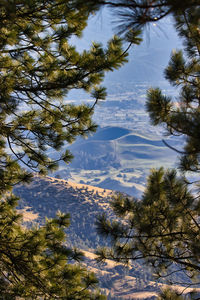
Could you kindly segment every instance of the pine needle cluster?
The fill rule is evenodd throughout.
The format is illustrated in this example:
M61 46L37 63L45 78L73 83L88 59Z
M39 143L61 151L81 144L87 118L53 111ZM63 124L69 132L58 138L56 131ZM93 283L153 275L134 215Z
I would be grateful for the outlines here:
M54 220L46 220L45 225L39 228L35 227L28 229L23 226L22 219L16 209L17 199L12 193L13 186L20 182L30 182L33 171L44 175L57 168L60 160L69 163L73 155L65 149L67 144L72 142L79 136L86 136L97 128L92 119L94 109L99 100L105 99L106 91L101 85L105 72L113 70L123 65L127 60L127 56L122 47L122 42L116 35L108 43L106 48L99 43L92 43L90 50L78 52L72 43L73 37L80 38L90 16L98 9L98 5L94 4L90 7L78 0L33 0L7 1L1 0L0 5L0 198L0 299L15 299L19 297L26 299L100 299L104 298L96 290L97 280L93 273L88 272L79 262L82 255L75 249L70 249L65 246L66 238L64 231L69 225L69 216L60 214ZM67 104L65 100L68 92L73 89L81 89L89 93L94 101L92 105L82 104ZM47 155L53 150L54 156Z
M182 151L170 146L166 142L167 146L178 152L180 160L179 170L152 170L147 182L146 188L141 200L128 198L121 195L116 196L111 205L117 217L115 221L111 221L104 216L99 217L97 228L102 235L111 239L112 247L98 250L99 260L108 258L126 263L130 261L139 260L151 265L158 277L170 278L172 284L176 282L173 276L177 273L182 274L183 280L178 282L189 288L199 284L200 274L200 206L199 181L198 175L200 168L200 122L200 17L200 1L169 1L111 1L110 5L123 8L129 12L128 21L131 15L130 10L147 18L144 24L163 18L168 14L172 14L176 29L183 41L183 50L173 50L170 60L165 72L165 78L179 90L179 96L174 99L164 94L160 88L151 88L147 94L146 107L153 125L163 125L168 136L182 136L184 143L184 147ZM166 290L159 299L183 299L176 294ZM142 28L143 26L134 14L129 24L132 29ZM197 186L194 186L194 182L189 181L185 176L195 174ZM123 32L127 32L126 28L122 27ZM123 23L127 20L124 14Z

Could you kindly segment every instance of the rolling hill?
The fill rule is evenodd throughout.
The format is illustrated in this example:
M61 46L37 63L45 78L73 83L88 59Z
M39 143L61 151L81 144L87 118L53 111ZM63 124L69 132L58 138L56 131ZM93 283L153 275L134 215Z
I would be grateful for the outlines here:
M126 128L114 126L99 128L95 134L87 139L79 139L69 147L74 156L73 160L68 167L63 164L60 170L55 173L54 176L58 176L64 179L73 181L79 183L83 183L98 186L102 188L114 189L123 192L136 196L140 196L145 184L145 179L151 168L156 168L160 166L168 167L172 167L176 159L176 153L167 147L166 146L161 139L150 138L134 133L134 131ZM177 142L170 139L169 143L174 146Z
M89 139L92 140L102 140L106 141L109 140L113 140L118 139L131 133L131 130L125 129L127 128L115 127L106 127L104 128L99 128L99 130Z
M95 170L98 169L105 168L105 161L107 170L115 164L125 167L130 166L130 161L134 159L134 165L140 164L139 160L136 161L136 158L140 159L139 154L141 153L147 153L146 162L141 163L153 165L155 163L154 156L160 161L163 160L163 166L172 163L172 158L174 159L175 155L174 151L165 146L162 140L150 139L138 134L134 134L133 131L119 127L108 127L104 128L101 128L91 137L85 140L81 139L74 143L70 148L75 157L70 166L72 168L78 166L83 169ZM127 159L127 150L130 156ZM171 142L174 146L174 141ZM145 157L141 157L142 160ZM98 161L98 167L96 166Z

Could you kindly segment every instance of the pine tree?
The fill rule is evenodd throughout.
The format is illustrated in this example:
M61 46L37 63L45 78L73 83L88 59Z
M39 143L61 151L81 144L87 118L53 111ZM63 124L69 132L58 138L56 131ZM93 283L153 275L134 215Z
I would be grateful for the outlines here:
M94 7L94 5L99 5L99 7L109 7L114 19L118 33L122 35L126 41L136 43L141 41L138 35L142 34L146 27L153 23L153 24L169 16L175 16L180 15L187 10L191 8L196 8L199 4L199 0L91 0L87 2L90 7Z
M16 297L21 297L24 299L104 299L104 297L93 291L97 284L97 280L93 273L89 272L79 263L82 258L82 253L74 249L67 248L64 243L66 242L64 230L69 224L69 216L59 213L56 219L47 220L44 226L27 229L21 225L20 216L15 209L16 202L17 200L15 196L10 196L5 202L1 202L0 207L1 215L0 226L1 230L0 245L1 252L0 255L0 299L16 299Z
M6 5L1 4L0 16L1 20L0 26L1 38L0 50L1 68L1 138L2 150L6 141L10 149L18 159L34 171L44 172L55 168L60 158L68 162L72 156L67 151L55 160L51 159L45 154L48 146L56 151L61 149L65 142L71 143L79 135L85 135L95 130L96 126L92 123L91 116L95 106L99 99L105 99L105 89L99 86L106 72L119 67L126 61L126 56L121 47L121 41L116 36L108 42L108 47L104 50L101 44L93 43L90 50L78 53L75 47L70 44L70 39L74 36L80 37L85 26L90 12L85 5L80 6L78 1L33 1L22 1L18 2L8 1ZM85 105L65 105L64 98L71 89L82 89L91 93L95 103L91 106ZM6 159L6 154L2 152L1 156Z
M165 76L171 84L179 88L179 97L174 99L163 94L159 88L149 90L147 96L147 110L154 125L164 125L169 135L183 136L185 141L184 150L180 151L167 145L179 153L180 159L179 173L175 170L153 170L148 179L146 189L140 201L122 195L116 196L111 205L118 219L111 222L104 216L99 217L98 230L105 236L111 238L112 248L101 249L97 252L100 260L109 258L126 263L135 260L141 260L151 265L159 277L172 276L168 279L174 282L173 275L180 271L185 276L182 283L189 287L199 283L200 269L200 199L199 188L200 150L199 146L200 132L200 49L200 4L198 6L181 11L175 16L175 26L184 43L184 51L173 51L169 64L165 71ZM198 185L194 188L190 187L195 183L186 178L187 172L195 172ZM162 295L160 299L180 299L168 291Z
M97 4L91 7L79 0L15 0L0 1L0 154L0 295L0 299L15 299L19 297L26 299L97 299L101 296L92 292L97 282L95 277L79 264L70 261L79 261L81 254L75 249L68 249L65 245L65 237L64 230L69 224L69 216L60 214L53 220L47 220L45 225L39 228L35 227L28 229L23 226L21 218L16 209L17 199L12 193L12 187L19 182L29 182L31 178L30 170L44 174L56 168L61 159L68 163L72 157L68 150L63 151L67 143L73 142L77 136L84 136L95 130L96 126L92 121L92 114L99 99L104 99L106 95L105 89L100 84L106 71L111 71L121 66L126 60L127 53L123 51L121 40L115 37L109 41L107 47L103 48L101 44L93 43L90 50L79 53L71 43L73 37L80 37L90 15L98 9ZM67 104L65 100L70 89L81 89L90 93L94 101L93 105L80 104L80 105ZM57 153L57 157L48 155L50 149Z

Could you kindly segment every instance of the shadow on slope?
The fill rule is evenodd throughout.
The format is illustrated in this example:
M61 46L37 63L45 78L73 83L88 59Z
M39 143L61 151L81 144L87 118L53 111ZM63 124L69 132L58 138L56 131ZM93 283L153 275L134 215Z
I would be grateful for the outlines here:
M134 167L139 160L144 160L149 163L152 160L163 158L163 154L166 160L172 161L170 157L175 156L175 152L172 153L170 149L166 147L162 140L149 139L143 136L133 133L133 131L119 127L108 127L104 128L100 128L97 133L85 140L81 139L73 144L70 149L74 155L74 159L70 165L71 168L86 170L104 170L112 168L118 169L123 166L124 160L134 161ZM143 161L145 167L145 162Z
M162 140L154 140L148 139L142 136L133 134L128 134L130 135L126 135L126 136L119 139L119 143L124 144L146 144L155 146L160 147L165 147L164 142L163 144Z
M106 127L104 128L100 128L91 138L91 139L96 140L114 140L126 135L132 132L129 130L124 128L118 127Z
M103 245L101 238L97 236L95 224L97 215L104 213L111 217L112 213L109 203L113 194L112 191L86 185L73 183L63 180L50 177L43 177L35 176L31 184L27 185L19 185L14 188L14 193L22 199L19 202L19 209L23 209L29 207L33 214L38 214L37 222L40 224L44 223L45 217L51 218L55 217L56 213L58 210L64 213L70 213L70 226L67 230L67 234L69 234L69 239L66 241L71 245L78 246L79 248L86 249L95 248L99 245Z

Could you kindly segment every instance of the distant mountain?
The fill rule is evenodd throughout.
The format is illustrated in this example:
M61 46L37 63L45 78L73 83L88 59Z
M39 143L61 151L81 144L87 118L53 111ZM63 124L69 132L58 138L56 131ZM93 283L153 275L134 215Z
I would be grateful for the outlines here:
M119 138L127 135L131 133L131 130L125 129L127 128L115 127L108 127L104 128L99 128L99 130L89 139L92 140L112 140L119 139Z
M146 153L146 158L149 162L155 158L160 158L164 155L166 161L166 153L175 154L160 140L151 139L140 135L132 133L134 132L125 128L117 127L106 127L104 128L99 128L97 132L91 137L85 140L84 139L80 139L76 142L69 148L74 155L74 159L70 165L70 167L75 168L79 168L88 170L107 169L113 167L130 166L131 160L140 159L138 158L144 159ZM133 163L136 164L136 161Z
M69 165L63 164L58 172L56 172L54 176L59 176L64 179L71 180L108 189L112 189L130 194L134 196L140 196L143 189L144 189L145 179L149 172L150 168L158 167L162 165L166 167L171 167L175 161L176 157L176 152L168 148L161 139L150 138L134 133L134 131L126 128L114 126L109 126L107 127L99 128L95 134L87 139L79 139L69 147L70 150L75 157ZM170 140L169 142L172 146L176 145L176 141Z

